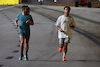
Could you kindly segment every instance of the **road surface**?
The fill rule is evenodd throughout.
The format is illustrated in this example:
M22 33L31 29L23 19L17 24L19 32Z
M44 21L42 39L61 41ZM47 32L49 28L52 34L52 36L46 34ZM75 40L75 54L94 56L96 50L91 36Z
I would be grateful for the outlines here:
M71 16L73 16L77 25L77 27L76 28L72 30L73 36L71 40L71 42L68 46L68 52L66 57L67 61L66 62L62 62L62 53L59 53L58 50L59 47L57 35L57 30L55 26L55 22L58 17L59 16L63 14L63 7L51 6L43 6L33 5L29 5L29 6L31 9L31 14L34 20L35 24L34 26L31 26L31 32L29 50L29 61L23 61L25 60L20 61L18 60L20 53L20 43L18 33L18 28L15 26L14 21L17 15L17 14L21 13L21 9L20 6L0 6L0 67L100 67L100 19L99 21L100 13L100 9L96 8L80 8L71 7Z

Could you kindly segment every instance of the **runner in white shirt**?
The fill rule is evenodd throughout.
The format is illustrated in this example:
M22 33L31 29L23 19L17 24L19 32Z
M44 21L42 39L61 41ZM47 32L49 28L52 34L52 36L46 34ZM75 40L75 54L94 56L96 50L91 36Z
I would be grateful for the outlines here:
M73 17L69 16L69 13L71 9L69 6L65 6L64 9L64 15L59 16L56 22L56 24L55 24L58 30L58 35L60 47L59 45L59 52L61 53L64 45L64 49L62 61L66 61L66 58L65 58L67 51L68 47L67 49L68 45L69 42L70 44L70 40L72 37L71 28L75 28L76 25L74 21Z

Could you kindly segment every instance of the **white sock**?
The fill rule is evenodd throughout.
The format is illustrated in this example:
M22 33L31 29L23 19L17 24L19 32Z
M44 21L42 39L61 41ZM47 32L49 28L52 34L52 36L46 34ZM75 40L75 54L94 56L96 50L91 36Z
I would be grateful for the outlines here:
M65 52L63 52L63 57L65 57Z

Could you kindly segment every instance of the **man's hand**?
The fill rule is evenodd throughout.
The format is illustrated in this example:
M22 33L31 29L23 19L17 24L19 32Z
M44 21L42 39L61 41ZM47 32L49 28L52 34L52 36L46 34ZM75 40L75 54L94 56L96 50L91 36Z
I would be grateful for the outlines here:
M74 28L76 27L71 24L68 24L68 28L71 28L69 27Z
M26 22L28 25L30 23L30 19L29 18Z
M56 26L57 28L60 32L65 32L58 26Z
M61 32L65 32L60 28L59 31Z
M71 28L75 28L75 26L71 26Z
M17 27L20 25L16 24Z

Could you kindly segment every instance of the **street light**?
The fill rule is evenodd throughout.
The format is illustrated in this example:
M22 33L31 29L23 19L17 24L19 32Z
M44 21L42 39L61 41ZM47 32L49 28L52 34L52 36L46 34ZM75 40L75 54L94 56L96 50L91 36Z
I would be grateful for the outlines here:
M38 0L39 3L41 0Z
M58 0L54 0L55 4L57 1Z

